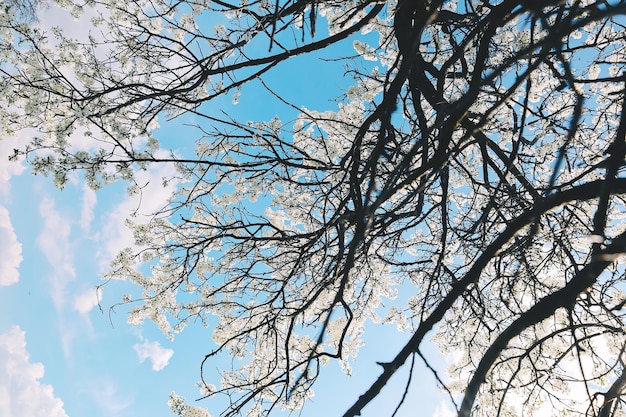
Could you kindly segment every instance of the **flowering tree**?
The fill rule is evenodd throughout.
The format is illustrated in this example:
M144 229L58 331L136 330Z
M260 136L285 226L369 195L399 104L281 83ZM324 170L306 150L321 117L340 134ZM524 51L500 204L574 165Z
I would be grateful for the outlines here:
M224 415L267 415L277 406L297 409L306 401L325 361L340 360L347 372L362 343L364 322L390 322L413 333L411 338L344 415L357 416L400 367L418 355L430 331L444 353L453 353L456 361L440 384L447 390L459 416L532 415L542 408L559 415L623 416L626 346L623 254L626 250L625 203L626 1L349 0L205 1L130 0L73 2L57 0L77 17L91 16L95 31L86 39L72 39L59 28L48 32L16 22L10 8L1 11L2 45L1 83L5 94L0 123L12 132L29 128L39 133L13 156L27 158L36 173L50 174L61 188L72 171L81 171L93 189L118 179L129 182L129 192L142 192L134 174L155 164L175 165L177 190L148 224L132 223L138 245L117 255L108 278L131 279L143 292L129 316L131 324L153 319L167 335L181 331L190 320L218 320L212 335L218 346L201 365L223 351L238 359L217 387L203 378L202 395L228 394L231 403ZM294 118L255 122L230 117L209 104L231 95L236 99L248 83L264 83L265 76L299 55L314 54L348 40L357 55L342 54L354 84L341 94L338 110L314 110L278 97ZM192 115L199 120L197 137L159 138L156 119ZM204 413L173 395L171 408L181 416ZM412 292L406 303L391 301L399 289ZM179 150L193 143L193 154Z
M25 21L34 21L37 17L37 9L46 5L42 0L5 0L3 6L7 14L9 11L16 17Z

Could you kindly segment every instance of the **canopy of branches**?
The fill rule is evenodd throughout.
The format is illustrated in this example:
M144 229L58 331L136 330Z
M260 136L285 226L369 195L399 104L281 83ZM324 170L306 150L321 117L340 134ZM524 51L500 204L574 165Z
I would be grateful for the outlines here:
M625 163L626 1L434 0L327 0L173 1L165 0L57 1L79 18L92 18L94 28L88 39L74 39L60 28L48 32L21 22L11 6L0 10L0 83L3 92L0 121L5 134L36 132L13 157L28 159L35 173L50 174L61 188L74 171L80 171L95 190L114 180L128 181L130 192L142 192L133 175L155 164L171 164L177 168L176 191L150 222L133 224L137 245L116 257L108 278L130 279L143 290L128 319L133 324L153 319L167 335L180 331L192 320L218 322L211 333L218 346L201 365L223 351L241 360L218 381L204 381L203 396L228 395L231 403L224 415L268 415L275 407L300 408L328 359L342 361L347 371L361 344L366 321L394 323L413 335L345 416L357 416L394 374L432 339L456 361L440 381L460 416L533 415L543 409L554 415L624 416L626 340L623 254L626 250ZM225 97L244 95L250 82L267 87L265 78L299 56L321 53L338 44L352 85L329 99L340 98L335 110L304 108L301 102L275 97L292 117L253 121L230 117L211 104ZM158 137L157 121L191 114L198 122L196 137ZM171 407L181 415L190 415L192 408L175 399ZM400 287L403 302L393 300Z

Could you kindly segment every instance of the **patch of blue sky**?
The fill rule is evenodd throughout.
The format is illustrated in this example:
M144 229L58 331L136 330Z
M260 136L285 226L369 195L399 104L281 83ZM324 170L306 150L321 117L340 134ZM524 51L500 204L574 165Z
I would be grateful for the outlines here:
M90 291L95 296L96 288L101 282L99 277L100 269L96 257L99 242L83 233L79 225L80 205L72 206L71 202L80 202L80 188L68 187L62 191L53 189L47 181L26 175L13 179L12 202L8 205L15 230L22 244L23 261L20 268L20 283L0 290L0 301L7 310L0 321L1 332L17 324L26 332L27 347L33 361L43 363L46 369L43 381L54 386L56 395L65 400L68 415L109 415L112 410L119 414L128 406L135 387L139 385L129 377L138 364L132 345L138 341L134 330L120 331L120 327L112 328L107 317L98 313L89 297Z
M12 194L3 203L9 210L13 226L23 248L19 284L0 288L0 303L3 313L0 319L0 334L17 325L26 332L26 345L31 361L44 364L45 373L40 381L54 386L54 395L64 401L65 412L70 416L170 416L166 403L169 392L175 390L189 400L199 396L195 384L199 377L199 364L206 353L215 347L210 330L193 323L171 343L151 322L134 328L126 324L126 314L131 306L116 306L113 312L109 310L125 293L138 291L132 283L117 281L106 284L100 296L101 312L94 302L97 287L103 283L100 278L116 251L132 243L132 236L123 226L123 221L137 206L137 201L128 197L124 184L107 185L95 195L86 190L80 179L75 179L62 191L53 188L50 180L25 174L11 179ZM339 414L357 398L382 371L376 362L389 360L409 337L409 333L398 333L394 327L370 324L364 346L354 363L351 377L342 372L336 363L326 366L315 389L317 396L304 409L302 416ZM345 75L345 62L328 60L333 57L353 54L352 43L344 42L319 53L292 58L265 75L264 80L277 94L289 101L319 110L336 109L336 104L328 97L335 98L353 81ZM255 80L242 88L238 106L231 105L232 96L221 98L207 105L213 109L222 109L237 120L268 120L275 116L293 120L297 112L281 103ZM162 127L155 133L164 146L182 152L193 152L192 147L199 131L184 126L205 123L188 114L169 122L162 122ZM413 415L416 406L424 416L433 414L439 397L427 370L421 369L415 373L407 404L398 416ZM374 416L389 412L401 398L408 369L405 365L405 370L394 378L380 398L365 410L365 414ZM159 184L159 173L152 172L149 189L145 189L142 210L137 216L145 220L165 203L169 192ZM219 397L199 403L214 413L228 403ZM217 369L227 369L231 359L225 357L207 366L214 369L213 378L218 379ZM157 341L161 348L140 362L141 345L147 348ZM175 351L167 360L169 349Z

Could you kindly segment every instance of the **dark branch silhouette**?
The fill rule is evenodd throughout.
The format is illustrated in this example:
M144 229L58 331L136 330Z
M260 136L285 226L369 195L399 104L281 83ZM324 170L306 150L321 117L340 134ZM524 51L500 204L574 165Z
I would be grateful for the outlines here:
M532 415L539 409L556 415L619 416L624 402L624 267L626 206L625 139L626 1L419 0L373 1L284 0L240 2L159 2L136 0L122 3L94 2L102 10L90 39L71 39L61 31L45 32L9 15L4 26L13 38L4 40L0 84L7 92L1 117L10 133L30 128L37 133L12 156L28 160L35 174L51 175L60 187L78 170L95 190L113 181L127 181L131 192L142 193L136 175L155 166L173 166L177 172L164 180L178 185L166 204L145 223L131 224L138 244L118 255L107 278L130 279L141 288L129 321L153 320L169 335L196 321L212 326L214 346L200 363L204 398L225 394L229 404L223 415L267 415L277 408L297 409L304 406L325 362L338 360L348 369L359 351L366 322L392 322L413 333L390 361L378 361L382 373L343 415L359 416L403 366L411 373L393 415L409 402L416 353L449 396L458 416ZM272 77L305 57L319 67L319 78L309 79L292 71L285 75L316 86L335 83L322 71L340 62L353 83L327 108L307 108L307 97L291 98ZM456 360L447 374L420 355L429 337ZM193 120L197 134L162 137L156 121ZM240 116L230 100L275 109L280 118L250 122L256 115ZM237 358L218 387L207 369L220 354ZM392 299L398 289L410 293L402 302ZM260 105L252 95L260 91L270 99Z

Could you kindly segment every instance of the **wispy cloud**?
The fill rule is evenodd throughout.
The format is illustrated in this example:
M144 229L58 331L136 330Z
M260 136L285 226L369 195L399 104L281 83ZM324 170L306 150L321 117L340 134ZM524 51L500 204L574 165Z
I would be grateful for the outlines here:
M137 183L142 186L141 193L136 195L128 196L111 210L107 220L107 227L102 232L102 244L98 255L106 269L112 259L122 250L129 247L134 247L134 240L133 233L126 224L126 220L130 218L134 222L140 223L149 221L152 215L165 207L169 198L175 189L175 182L170 182L168 186L163 186L163 178L170 178L178 174L171 164L154 165L145 171L138 171L135 178Z
M23 162L8 161L8 157L12 154L15 148L20 148L20 145L23 144L24 138L21 139L13 137L3 137L0 141L0 159L3 163L0 163L0 197L8 198L10 194L10 180L12 176L20 175L25 169Z
M89 313L94 307L98 305L99 300L101 297L101 288L99 287L97 288L90 288L82 292L75 296L73 308L81 314L84 315Z
M71 229L69 219L65 218L57 211L53 200L45 196L41 202L39 210L44 222L43 228L37 239L37 243L51 267L51 295L56 308L59 310L64 306L66 300L67 284L73 280L75 276L75 271L72 258L72 252L70 248L69 239Z
M133 405L133 400L131 396L126 393L120 392L116 384L106 377L99 377L96 384L90 384L90 394L100 409L103 410L105 415L110 416L117 416L128 415L124 412Z
M156 341L149 341L147 340L140 344L135 344L133 347L137 354L139 361L143 363L146 359L150 359L153 371L159 371L168 365L169 361L175 352L170 349L164 348Z
M63 402L58 398L54 396L53 387L47 384L42 384L38 380L44 376L44 366L40 363L30 363L28 353L26 349L25 332L16 326L7 332L0 335L0 415L8 417L67 417Z
M19 273L18 268L22 260L22 247L18 240L11 223L8 210L4 207L0 205L0 245L3 249L3 253L0 257L0 286L8 286L19 282Z
M80 227L83 232L89 232L91 224L94 218L94 209L96 205L97 201L97 197L95 191L89 188L86 183L83 186L83 192L81 213L80 222Z
M453 417L457 415L450 407L447 401L441 401L437 406L433 416L436 417Z
M71 219L57 210L54 200L48 196L44 196L38 209L43 220L42 229L37 238L37 244L42 252L49 266L49 270L46 274L45 281L49 286L49 293L58 315L61 345L66 358L70 358L72 354L72 343L80 333L72 315L67 314L66 309L71 309L77 305L72 305L72 300L70 283L74 280L76 275L73 257L73 251L71 243ZM79 303L80 307L86 308L85 303Z

